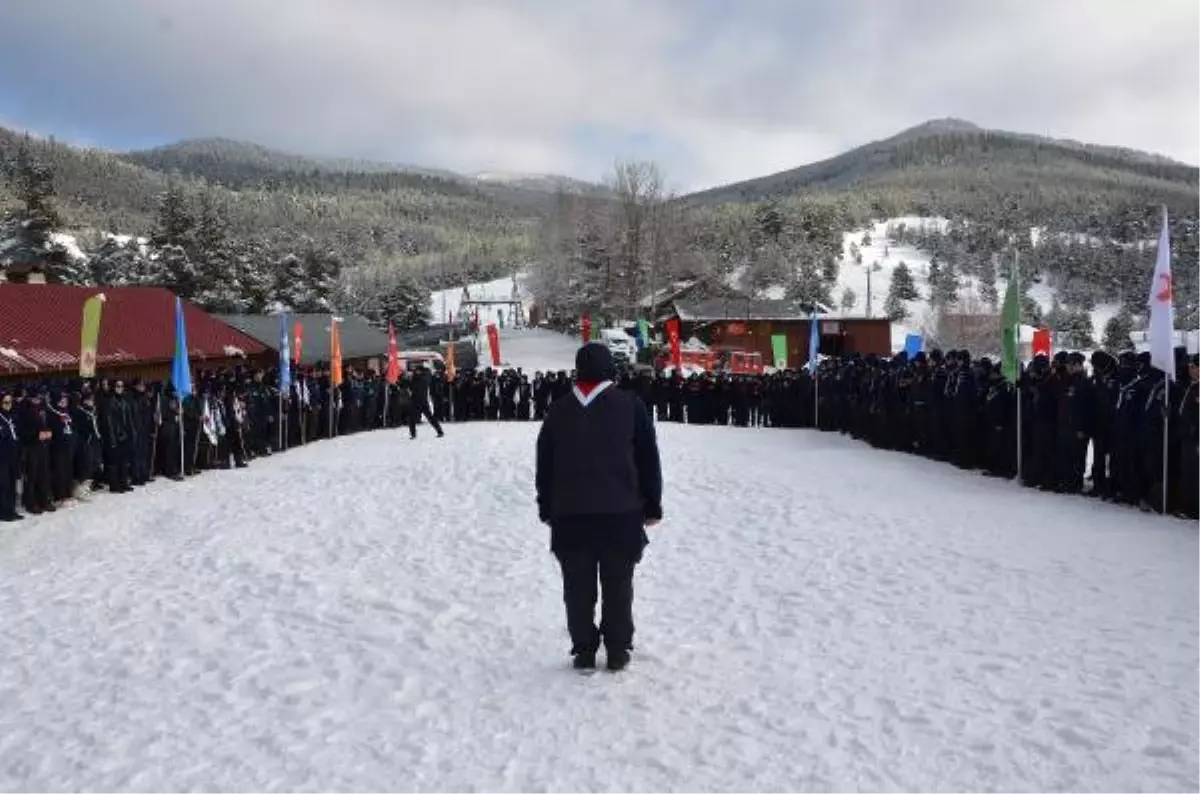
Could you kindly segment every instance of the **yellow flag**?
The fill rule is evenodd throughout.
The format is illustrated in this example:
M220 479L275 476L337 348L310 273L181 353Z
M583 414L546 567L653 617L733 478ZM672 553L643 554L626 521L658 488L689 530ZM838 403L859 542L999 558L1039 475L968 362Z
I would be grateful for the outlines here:
M81 345L79 373L81 378L94 378L97 358L101 311L105 296L101 293L87 299L84 303L81 330Z
M340 338L339 321L334 318L331 322L331 367L330 380L332 385L339 386L343 383L342 362L342 356Z

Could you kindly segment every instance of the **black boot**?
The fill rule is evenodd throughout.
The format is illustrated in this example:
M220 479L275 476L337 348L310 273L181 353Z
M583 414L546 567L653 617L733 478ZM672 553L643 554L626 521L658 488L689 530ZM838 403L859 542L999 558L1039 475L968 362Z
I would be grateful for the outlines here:
M630 660L630 653L626 650L609 650L607 653L607 668L609 671L616 672L624 669L628 664Z
M585 651L575 654L572 665L575 670L588 670L595 669L596 665L596 655L594 651Z

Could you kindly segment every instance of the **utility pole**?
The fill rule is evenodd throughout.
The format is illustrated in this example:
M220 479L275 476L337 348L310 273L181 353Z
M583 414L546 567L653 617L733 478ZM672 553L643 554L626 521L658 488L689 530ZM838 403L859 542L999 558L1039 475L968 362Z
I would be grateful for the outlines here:
M873 265L869 265L867 269L866 305L866 315L867 319L872 319L872 303L871 280L871 276Z

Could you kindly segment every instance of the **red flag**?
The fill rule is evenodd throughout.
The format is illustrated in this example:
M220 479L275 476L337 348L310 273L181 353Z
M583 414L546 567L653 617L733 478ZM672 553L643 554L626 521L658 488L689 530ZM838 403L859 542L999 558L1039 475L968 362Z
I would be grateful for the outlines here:
M294 362L298 367L301 361L303 327L300 322L295 322L293 329L294 342L293 347Z
M677 318L670 318L666 324L666 330L670 346L672 365L679 370L682 364L682 357L679 333L679 322Z
M1034 331L1032 342L1032 356L1042 355L1051 356L1051 331L1045 328L1041 328Z
M491 352L492 363L494 367L499 367L501 363L500 352L500 348L497 328L495 324L488 324L486 327L487 335Z
M394 330L394 326L389 321L389 337L388 360L385 378L388 383L393 385L399 380L400 372L400 367L397 342Z
M583 343L586 344L590 342L591 332L591 321L589 313L583 313L581 320L581 331Z

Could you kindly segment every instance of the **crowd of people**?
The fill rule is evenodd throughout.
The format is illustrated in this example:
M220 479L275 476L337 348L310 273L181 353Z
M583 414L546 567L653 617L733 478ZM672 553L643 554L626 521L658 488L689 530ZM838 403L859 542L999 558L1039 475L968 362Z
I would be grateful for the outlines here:
M921 455L998 477L1015 478L1042 490L1080 494L1155 510L1162 508L1165 421L1168 513L1197 518L1198 360L1179 351L1177 380L1168 390L1162 373L1150 367L1148 354L1095 352L1089 361L1077 353L1035 358L1026 366L1017 387L1002 377L999 363L961 351L933 351L912 357L850 356L823 360L817 372L787 370L758 375L656 373L624 368L616 385L637 392L658 421L746 427L810 428L847 434L880 448ZM406 372L392 385L374 371L347 368L340 386L332 387L328 368L320 365L298 372L281 396L275 371L241 369L196 373L195 392L180 400L171 384L113 378L20 386L0 391L0 521L19 521L18 498L26 514L37 516L102 489L119 495L161 477L179 480L208 470L247 466L252 460L328 438L389 427L407 427L414 438L422 419L441 436L444 422L540 421L554 401L572 393L573 371L527 373L521 369ZM1017 454L1018 393L1020 397L1021 455Z

